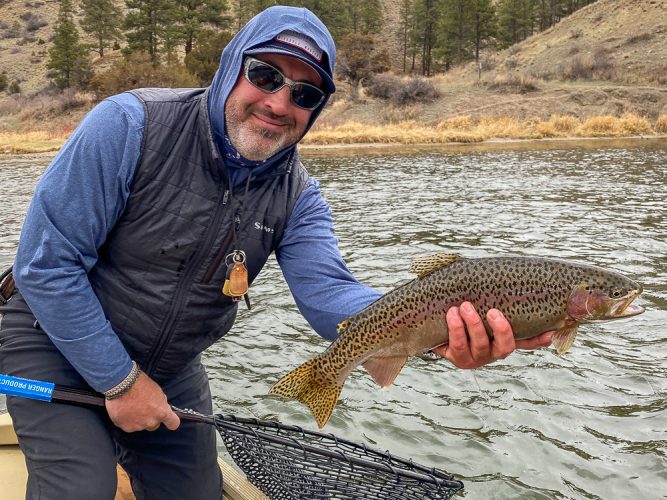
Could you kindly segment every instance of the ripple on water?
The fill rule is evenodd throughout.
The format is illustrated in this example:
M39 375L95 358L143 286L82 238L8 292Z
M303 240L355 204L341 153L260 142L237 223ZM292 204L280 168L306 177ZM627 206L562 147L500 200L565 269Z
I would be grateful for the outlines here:
M447 470L466 482L466 497L552 499L666 498L667 485L667 203L667 144L643 141L632 147L561 147L537 150L463 150L452 152L305 158L310 172L321 181L322 191L332 206L341 250L352 271L364 282L385 291L407 277L411 258L439 251L475 256L503 254L548 256L594 263L627 273L646 286L640 302L648 312L630 320L583 326L571 352L561 357L548 350L519 354L475 372L453 369L446 362L431 365L412 359L389 390L378 390L363 369L352 373L326 431ZM238 322L225 339L206 353L216 410L316 428L310 413L302 405L266 395L270 385L286 372L326 348L326 343L313 334L294 304L273 260L252 287L253 311L240 310ZM12 261L20 228L34 185L47 163L43 160L0 160L0 178L6 204L0 215L0 265Z

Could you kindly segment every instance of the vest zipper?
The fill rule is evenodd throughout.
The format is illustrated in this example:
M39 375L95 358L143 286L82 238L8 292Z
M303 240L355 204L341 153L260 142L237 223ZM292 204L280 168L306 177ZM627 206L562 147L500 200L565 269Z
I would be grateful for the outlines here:
M202 280L202 284L209 284L216 271L222 264L226 257L227 248L234 239L234 250L239 250L238 245L237 236L240 229L241 222L240 217L240 211L233 202L233 187L232 190L226 193L222 203L227 203L227 193L231 199L232 197L232 206L234 210L233 225L229 233L225 238L218 253L213 260L206 272ZM244 192L244 200L247 196L250 184L255 178L253 175L248 175ZM230 186L232 186L232 182L228 172L228 181Z
M220 221L225 209L230 190L226 189L220 194L215 213L204 237L203 242L198 248L190 262L177 286L172 306L169 310L163 326L157 340L153 346L148 356L144 371L152 377L157 366L174 332L175 321L183 306L186 297L195 275L206 255L215 238L220 225Z
M234 230L230 230L223 241L222 241L220 249L207 270L202 280L202 284L210 284L214 274L222 264L226 256L227 249L232 241L234 236ZM236 232L240 229L240 217L238 211L234 216L234 222Z

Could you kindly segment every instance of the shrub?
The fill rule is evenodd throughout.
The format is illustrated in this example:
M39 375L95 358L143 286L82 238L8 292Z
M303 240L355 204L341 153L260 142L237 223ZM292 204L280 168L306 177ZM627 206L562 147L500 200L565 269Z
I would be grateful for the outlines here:
M487 87L491 90L496 90L501 92L524 93L539 90L538 80L532 76L526 75L507 74L505 75L500 75L496 76L493 82Z
M402 78L392 73L381 73L373 76L365 88L366 94L372 97L388 100L390 99L395 91L395 89L402 85Z
M661 66L657 66L653 68L648 76L649 81L655 82L660 85L667 85L667 65L663 65Z
M667 115L663 115L665 114L659 116L657 120L656 119L655 128L656 132L664 134L667 133Z
M560 115L558 116L552 116L548 123L550 123L557 132L565 134L572 133L581 125L580 121L575 117L571 115Z
M19 21L14 21L14 23L10 26L12 27L5 28L2 38L17 38L22 35L22 30L21 25L17 22Z
M197 79L193 74L188 72L184 65L177 63L164 66L154 66L148 54L144 53L133 53L127 58L116 62L108 71L98 74L91 80L89 88L97 94L98 98L103 98L121 92L135 88L148 87L196 87L198 83Z
M373 76L365 90L368 96L389 100L393 104L397 106L405 106L432 101L438 98L440 94L434 84L424 77L415 77L403 78L390 73L381 73Z
M436 127L436 130L440 131L449 130L471 130L475 125L475 124L471 116L457 116L445 119L439 122Z
M646 32L645 33L637 34L629 37L625 42L625 44L631 44L639 42L644 41L650 40L654 36L652 33Z
M576 80L577 79L596 79L608 80L614 77L614 66L610 58L602 49L598 49L592 54L587 54L577 55L561 67L561 71L564 79Z
M560 115L556 116L552 116L548 121L536 124L536 131L543 137L554 137L573 136L578 128L581 124L576 117L569 115Z
M12 95L13 94L20 94L21 92L20 86L18 81L14 80L13 80L9 86L7 92L8 90L8 94Z
M8 86L8 82L7 75L3 73L1 74L0 75L0 92L2 92L6 90Z
M615 136L622 135L622 125L620 120L614 116L607 115L603 116L598 116L587 119L580 128L581 135L594 137L603 136Z
M394 105L405 106L418 103L431 102L441 95L432 82L422 77L412 77L403 85L398 88L390 100Z
M36 31L43 27L48 25L48 22L47 22L39 16L32 16L26 23L26 27L27 31L32 32Z
M26 29L31 32L37 30L42 27L49 25L45 20L38 15L36 15L31 12L26 12L20 15L20 19L26 23Z
M644 117L641 117L633 113L625 113L621 118L621 125L625 132L629 134L635 135L648 134L652 133L651 125L648 119Z

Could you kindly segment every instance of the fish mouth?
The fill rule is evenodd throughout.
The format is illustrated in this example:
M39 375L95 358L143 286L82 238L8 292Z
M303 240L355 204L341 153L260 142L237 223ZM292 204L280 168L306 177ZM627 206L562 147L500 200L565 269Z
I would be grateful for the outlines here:
M639 315L646 310L642 307L632 303L636 297L637 297L643 292L642 287L640 287L632 291L625 296L615 301L611 306L609 312L609 318L625 318Z

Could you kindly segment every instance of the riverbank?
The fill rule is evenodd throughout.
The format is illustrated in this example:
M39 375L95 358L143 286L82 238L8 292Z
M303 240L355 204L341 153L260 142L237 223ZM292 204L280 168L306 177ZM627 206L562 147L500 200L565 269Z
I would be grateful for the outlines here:
M607 116L595 116L582 121L571 115L553 116L546 120L533 117L522 119L507 117L483 117L476 119L469 116L459 116L443 120L434 125L430 125L411 120L381 125L370 125L354 121L335 126L326 125L314 128L302 141L302 149L318 149L334 147L350 147L355 149L382 146L398 146L457 145L475 143L515 143L540 140L581 140L621 138L656 139L667 137L667 115L662 115L653 123L647 118L631 113L627 113L619 117ZM60 128L52 131L40 130L25 132L0 132L0 154L27 154L57 152L71 134L71 127L66 129ZM327 113L335 113L335 105Z
M573 149L626 148L640 147L644 143L656 143L667 148L667 133L648 136L605 137L572 137L529 139L491 139L479 142L469 143L454 142L444 143L414 143L410 144L394 143L350 143L328 144L299 144L299 152L302 157L327 156L343 158L362 155L367 156L394 154L402 155L444 152L483 152L505 150L517 151L559 149ZM0 162L9 161L13 158L19 158L23 160L42 160L49 163L56 154L58 149L53 150L16 153L8 152L0 152Z

